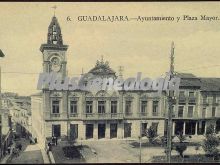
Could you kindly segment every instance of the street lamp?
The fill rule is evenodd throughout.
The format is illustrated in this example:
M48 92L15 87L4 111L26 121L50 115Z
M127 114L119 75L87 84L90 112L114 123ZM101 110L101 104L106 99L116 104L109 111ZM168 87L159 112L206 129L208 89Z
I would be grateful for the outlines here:
M142 152L141 154L142 141L142 137L141 136L137 137L139 138L139 163L141 163L142 157L141 159Z
M2 103L1 101L2 101L1 97L2 99L1 88L1 65L0 67L0 108L1 114L2 114L2 108L1 110L2 106L1 107ZM2 146L3 148L2 143L2 124L0 127L0 146L1 152L0 150L1 154L0 152L1 155L0 155L2 158ZM4 57L5 55L0 48L0 57ZM2 122L2 116L3 115L1 115L0 114L1 120Z

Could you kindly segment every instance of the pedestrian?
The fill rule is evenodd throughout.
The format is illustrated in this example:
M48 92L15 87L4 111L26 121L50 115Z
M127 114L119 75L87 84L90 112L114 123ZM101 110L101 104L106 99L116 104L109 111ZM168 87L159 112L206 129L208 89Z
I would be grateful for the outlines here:
M10 154L11 148L9 145L7 149L8 150L8 154Z
M52 144L55 145L55 139L53 135L52 138Z
M18 146L20 151L22 150L22 144L18 144L20 145Z
M55 137L55 144L57 147L57 137Z

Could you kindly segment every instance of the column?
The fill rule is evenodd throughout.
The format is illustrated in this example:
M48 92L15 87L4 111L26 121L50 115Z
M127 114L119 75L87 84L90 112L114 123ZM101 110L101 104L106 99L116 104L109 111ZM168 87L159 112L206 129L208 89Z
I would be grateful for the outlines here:
M94 128L93 133L93 137L96 141L98 138L98 124L96 123L94 123L94 127L93 125Z
M184 121L183 128L183 135L185 135L185 123Z
M123 122L119 123L118 124L117 128L118 126L117 131L117 136L119 139L123 139L124 135L124 131L123 133L124 128L122 127L124 127Z
M173 121L172 134L174 137L175 133L175 129L176 123Z
M196 122L195 129L195 135L197 135L198 122Z
M110 123L106 122L105 136L105 138L110 139Z
M78 136L79 140L83 140L86 139L85 134L86 129L86 125L82 123L81 125L81 122L78 126Z

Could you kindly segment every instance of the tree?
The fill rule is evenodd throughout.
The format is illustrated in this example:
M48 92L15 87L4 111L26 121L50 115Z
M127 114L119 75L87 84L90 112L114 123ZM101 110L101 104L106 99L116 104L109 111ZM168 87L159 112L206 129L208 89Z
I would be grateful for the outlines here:
M183 159L183 156L184 158L183 153L187 148L187 147L186 143L180 142L176 145L176 150Z
M186 135L185 137L181 131L178 136L176 137L178 137L180 142L176 144L176 149L175 147L176 150L183 159L183 156L184 158L183 153L187 148L187 144L185 143L184 142L185 138L186 140Z
M146 134L147 139L148 137L149 142L153 144L154 139L157 137L157 132L154 127L151 126L147 129Z
M213 160L217 158L218 158L219 151L218 148L217 148L220 143L220 140L219 139L214 132L214 127L215 126L211 125L207 127L206 134L206 140L205 138L202 146L207 155L209 155L213 157Z

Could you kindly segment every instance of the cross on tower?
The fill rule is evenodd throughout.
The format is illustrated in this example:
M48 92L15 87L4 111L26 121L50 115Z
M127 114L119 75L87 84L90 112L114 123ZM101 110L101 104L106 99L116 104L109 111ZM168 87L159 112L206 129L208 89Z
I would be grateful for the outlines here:
M55 4L52 8L54 9L54 15L55 17L55 12L57 8L57 6Z

